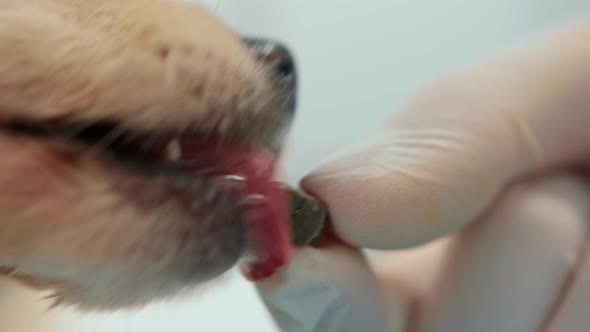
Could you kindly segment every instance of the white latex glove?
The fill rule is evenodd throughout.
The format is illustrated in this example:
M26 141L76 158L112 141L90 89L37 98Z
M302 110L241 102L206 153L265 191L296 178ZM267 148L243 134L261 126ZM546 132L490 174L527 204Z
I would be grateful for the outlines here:
M590 206L590 190L584 172L590 157L590 22L580 24L527 47L479 65L437 82L413 99L376 137L327 161L303 180L303 187L326 203L330 211L335 233L347 246L333 239L318 249L299 249L289 270L258 286L260 294L283 331L296 332L366 331L475 332L548 332L590 331L590 257L586 243ZM364 257L355 248L395 250Z

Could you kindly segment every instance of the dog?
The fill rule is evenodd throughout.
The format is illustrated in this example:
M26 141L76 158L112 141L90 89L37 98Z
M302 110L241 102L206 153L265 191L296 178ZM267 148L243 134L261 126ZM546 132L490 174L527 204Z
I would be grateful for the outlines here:
M277 164L295 112L296 74L293 57L281 43L242 37L201 6L171 0L0 0L0 152L0 274L38 290L51 292L51 305L68 305L83 310L111 311L126 308L139 308L151 302L173 297L214 279L239 263L252 281L267 278L289 262L288 227L281 221L288 209L279 189L273 189Z

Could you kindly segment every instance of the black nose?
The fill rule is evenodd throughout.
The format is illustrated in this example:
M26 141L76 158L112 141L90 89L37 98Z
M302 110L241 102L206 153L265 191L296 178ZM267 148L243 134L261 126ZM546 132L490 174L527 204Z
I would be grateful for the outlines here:
M245 45L257 59L263 68L271 82L273 92L267 105L273 114L279 114L279 121L275 127L272 136L274 136L267 141L271 141L272 149L278 154L289 130L295 115L297 107L297 71L294 58L288 48L279 42L266 39L247 37L243 37L242 41Z
M282 44L278 42L270 40L246 37L242 39L244 43L255 55L258 59L272 70L276 78L283 83L289 83L295 86L296 82L296 69L293 57L290 51Z

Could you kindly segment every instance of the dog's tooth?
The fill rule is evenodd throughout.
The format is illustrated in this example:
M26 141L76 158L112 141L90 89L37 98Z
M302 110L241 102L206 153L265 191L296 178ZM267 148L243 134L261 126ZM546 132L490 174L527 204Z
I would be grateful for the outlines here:
M182 151L181 152L181 147L179 139L174 139L170 141L166 147L166 152L167 158L171 161L177 161L180 159Z
M224 180L240 182L245 182L246 180L247 179L243 176L239 175L225 175L223 178Z
M267 199L264 195L258 194L250 194L240 200L238 204L241 206L256 206L264 203L268 200Z
M224 175L217 178L216 179L216 180L219 184L225 188L232 189L242 190L247 184L247 179L244 177L240 175Z

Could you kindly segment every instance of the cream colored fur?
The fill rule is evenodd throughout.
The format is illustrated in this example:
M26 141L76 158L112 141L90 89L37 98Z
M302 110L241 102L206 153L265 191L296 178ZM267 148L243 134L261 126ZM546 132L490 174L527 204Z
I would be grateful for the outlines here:
M237 35L201 7L164 0L0 0L0 121L14 118L37 119L82 119L86 121L113 119L130 128L142 130L168 130L179 132L195 129L204 132L238 136L264 141L266 124L278 121L272 111L272 86L265 77L265 71L241 43ZM135 189L142 193L153 190L139 180L129 180L127 174L104 167L91 152L72 159L49 148L43 141L0 134L0 271L38 289L50 290L63 303L91 309L138 307L150 301L175 295L201 281L189 279L181 270L195 261L194 251L208 241L209 250L202 260L219 256L224 265L223 231L214 230L212 239L190 238L188 247L179 248L177 244L184 231L195 222L178 209L173 201L165 201L157 209L130 203L129 197ZM196 222L207 222L206 206L203 202L203 219Z

